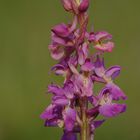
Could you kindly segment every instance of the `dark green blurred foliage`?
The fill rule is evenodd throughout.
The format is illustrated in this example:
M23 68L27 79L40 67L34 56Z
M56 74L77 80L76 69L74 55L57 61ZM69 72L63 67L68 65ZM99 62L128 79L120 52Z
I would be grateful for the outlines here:
M43 122L39 117L40 114L50 102L50 96L45 95L47 85L54 80L59 83L63 80L49 73L50 67L56 62L51 59L47 47L50 42L50 28L59 23L64 22L68 22L71 16L63 10L59 0L0 0L0 65L1 63L0 72L0 129L0 140L59 140L61 135L61 130L56 128L47 128L43 127ZM140 96L139 90L140 82L139 83L140 75L140 31L140 0L91 0L90 11L90 28L94 24L94 28L96 31L101 30L106 30L113 34L116 47L112 54L106 54L105 57L107 66L118 64L122 66L122 71L120 76L115 82L124 90L128 97L127 103L128 107L127 112L119 117L108 120L105 124L96 131L95 140L140 140L140 100L139 102Z

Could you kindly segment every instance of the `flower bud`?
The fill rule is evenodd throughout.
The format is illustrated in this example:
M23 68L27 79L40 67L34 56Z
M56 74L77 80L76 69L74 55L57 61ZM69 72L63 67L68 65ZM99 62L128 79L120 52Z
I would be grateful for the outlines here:
M82 2L80 4L79 9L78 7L79 11L80 12L86 12L89 6L89 0L82 0Z
M64 8L66 11L71 11L72 9L72 7L71 0L61 0Z
M74 14L78 14L82 12L86 12L89 6L89 0L77 0L79 1L75 0L61 0L64 8L66 11L73 12Z

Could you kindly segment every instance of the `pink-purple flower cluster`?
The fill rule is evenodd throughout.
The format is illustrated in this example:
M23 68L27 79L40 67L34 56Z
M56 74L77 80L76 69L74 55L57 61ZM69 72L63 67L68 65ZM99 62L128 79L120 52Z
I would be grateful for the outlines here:
M96 128L100 126L107 118L114 117L122 113L126 110L126 105L118 103L115 101L125 100L126 96L123 92L114 82L115 78L119 75L121 69L120 66L113 66L107 69L104 64L103 54L106 52L112 52L115 44L111 41L112 35L105 31L95 32L87 32L88 17L87 10L89 6L89 0L62 0L62 4L66 11L70 12L74 15L73 20L70 24L66 24L62 23L52 28L51 32L52 36L52 40L49 48L52 58L58 61L56 65L52 67L52 71L57 75L60 75L64 77L64 82L62 86L52 84L48 86L48 93L52 94L52 99L51 103L41 115L41 118L45 120L45 126L53 126L63 128L65 134L62 136L62 140L77 140L77 134L79 133L82 140L92 140L94 136L94 132ZM99 93L95 93L94 87L95 83L100 83L104 84L104 86ZM101 115L105 119L99 120L96 118ZM95 50L94 54L91 53L91 49Z

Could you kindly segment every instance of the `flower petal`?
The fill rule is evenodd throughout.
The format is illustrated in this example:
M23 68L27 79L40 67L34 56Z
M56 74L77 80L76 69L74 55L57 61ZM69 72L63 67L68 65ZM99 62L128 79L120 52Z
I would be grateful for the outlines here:
M95 41L97 42L101 40L105 40L103 39L107 40L105 39L109 40L112 39L112 35L105 31L99 31L101 32L97 32L95 35Z
M124 93L118 86L113 83L109 83L105 86L108 88L110 88L110 93L112 97L113 100L120 100L121 99L126 100L127 98L127 97Z
M65 48L54 45L49 45L49 49L51 53L51 57L56 60L61 60L59 59L63 58L64 54L64 49Z
M100 114L106 117L114 117L120 114L121 113L125 112L126 110L126 105L124 104L119 104L113 103L115 104L105 104L101 106L100 106L99 110Z
M88 55L88 46L85 42L82 46L81 45L78 51L78 62L81 66L82 65L84 64L86 59L87 59Z
M61 140L77 140L77 135L75 133L71 132L64 132L64 133Z
M72 8L71 1L69 0L61 0L64 8L67 12L68 11L72 10Z
M68 105L69 102L67 98L66 100L66 97L62 96L54 96L52 100L53 100L53 104L63 106Z
M52 84L48 86L48 92L58 96L60 96L64 95L63 92L62 88L56 85Z
M121 68L120 66L114 66L110 67L110 68L106 70L105 75L110 78L110 76L112 80L113 78L113 80L120 74Z
M72 81L68 81L64 84L64 88L63 86L65 96L69 99L71 99L75 96L74 95L75 90L74 85Z
M90 59L86 59L85 63L81 66L81 70L84 71L89 71L89 72L93 70L94 69L94 65L91 61Z
M76 119L76 111L75 110L71 108L68 108L65 110L64 117L65 129L68 131L72 131L74 127Z
M62 23L62 24L57 25L51 30L58 36L63 37L67 37L69 34L69 30L67 25Z
M51 105L53 104L49 105L46 109L40 116L41 119L46 119L44 120L49 119L53 119L54 117L53 111L55 107L55 105Z
M94 64L95 66L95 72L97 76L102 77L104 75L105 71L104 62L103 58L100 58L98 54L97 57L97 58Z
M64 75L66 71L66 69L63 65L59 64L55 64L57 65L53 66L51 70L53 71L58 75Z
M93 47L95 47L95 49L105 52L112 52L112 50L114 47L114 43L112 42L109 42L101 44L97 44Z
M94 121L93 123L95 128L97 128L101 126L105 121L106 120L97 120L99 121Z
M44 125L50 127L57 127L58 126L57 119L52 119L50 120L46 120Z

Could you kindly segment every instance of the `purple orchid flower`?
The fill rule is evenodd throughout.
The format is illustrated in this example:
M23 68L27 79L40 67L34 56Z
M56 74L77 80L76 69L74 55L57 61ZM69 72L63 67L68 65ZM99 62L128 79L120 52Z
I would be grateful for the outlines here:
M112 39L112 35L111 35L108 33L104 31L100 32L97 32L95 35L95 41L94 39L95 47L94 45L95 49L105 52L112 52L112 50L114 47L114 43L110 41L108 41Z
M51 103L40 116L45 122L44 126L53 127L58 127L63 129L64 133L61 140L78 140L78 136L80 133L80 140L93 140L95 133L96 129L102 125L108 118L115 117L126 111L126 106L123 102L122 104L116 102L122 100L126 100L127 98L123 91L114 82L116 78L120 73L121 67L117 65L106 68L104 62L103 54L106 52L111 52L114 47L114 43L110 40L112 39L112 35L105 31L94 33L93 31L89 32L87 30L88 20L88 16L87 12L89 5L89 0L61 0L63 5L64 9L74 15L73 21L69 24L62 23L57 25L53 27L51 31L52 35L52 40L49 46L50 53L53 59L57 60L57 64L54 65L51 69L56 75L63 76L65 81L60 85L52 84L48 86L48 93L52 95ZM95 94L95 82L98 83L104 84L104 86L99 92ZM97 116L101 116L105 119L101 120L97 120ZM91 49L95 49L97 53L93 54L93 50L92 52ZM94 45L94 48L89 46Z
M99 100L98 104L100 105L99 108L99 113L104 116L107 117L113 117L121 113L125 112L126 108L126 106L127 105L114 103L111 101L115 100L119 100L121 99L125 100L126 98L126 97L122 92L118 92L118 94L114 94L114 92L112 92L112 89L108 87L107 87L103 89L99 95Z
M89 41L89 42L93 42L94 44L94 48L102 52L112 52L112 51L114 47L114 43L111 41L110 40L112 39L112 35L105 31L100 31L102 32L98 32L96 33L92 32L88 34L89 33L86 34L87 38Z

